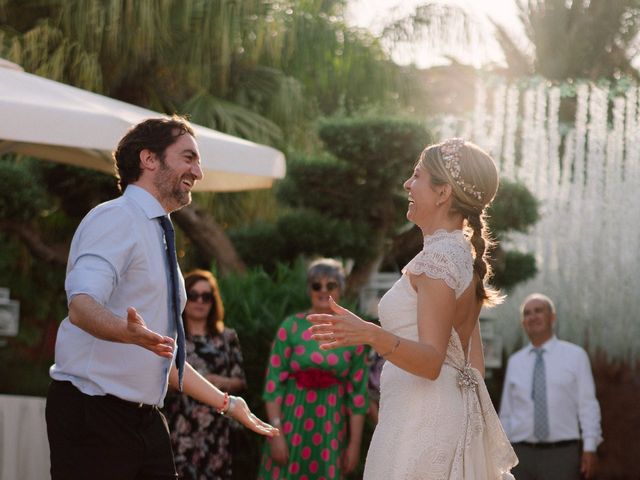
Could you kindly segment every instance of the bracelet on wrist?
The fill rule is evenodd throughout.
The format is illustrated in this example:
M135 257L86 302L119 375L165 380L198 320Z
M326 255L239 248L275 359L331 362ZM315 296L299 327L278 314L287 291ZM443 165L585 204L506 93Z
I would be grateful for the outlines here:
M217 413L223 415L229 410L230 406L230 397L229 395L226 391L224 394L223 404L220 408L216 409Z
M226 415L231 416L233 413L237 401L237 397L233 396L230 396L229 399L229 404L226 411L225 412Z
M380 354L381 357L385 358L390 355L394 353L396 351L400 344L400 337L395 336L396 340L396 341L393 347L387 352Z

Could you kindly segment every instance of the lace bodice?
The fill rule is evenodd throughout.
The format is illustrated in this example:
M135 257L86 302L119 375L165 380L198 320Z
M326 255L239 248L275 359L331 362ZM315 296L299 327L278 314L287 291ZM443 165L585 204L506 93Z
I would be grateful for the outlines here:
M473 275L473 257L471 253L471 246L461 230L450 232L440 229L430 235L425 236L423 249L408 263L403 272L416 275L425 274L431 278L444 280L448 286L454 290L457 298L464 292L471 282Z
M443 230L438 230L434 234L425 237L424 248L407 265L403 271L403 275L396 285L385 294L378 305L379 316L382 327L401 337L418 341L417 314L417 295L410 282L408 273L416 275L424 274L432 278L444 280L456 293L456 298L464 292L471 282L473 274L473 259L471 253L471 247L461 231L447 232ZM448 352L456 352L455 344L456 340L452 337L449 342ZM464 364L464 352L461 359L456 359ZM461 344L458 338L457 345Z

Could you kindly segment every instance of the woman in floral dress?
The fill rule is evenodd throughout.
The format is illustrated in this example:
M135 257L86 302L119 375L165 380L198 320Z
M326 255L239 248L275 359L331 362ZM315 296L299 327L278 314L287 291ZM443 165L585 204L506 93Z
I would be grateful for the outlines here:
M367 381L366 352L363 346L346 347L329 352L322 351L312 339L308 328L312 325L306 319L307 314L330 312L330 296L338 300L344 285L344 272L339 262L331 259L321 259L311 264L307 272L308 290L311 300L311 311L294 315L285 319L277 331L270 357L263 396L271 424L279 428L281 435L265 443L258 479L287 479L309 480L320 479L339 479L356 468L359 461L362 432L367 406Z
M196 270L184 276L187 293L187 302L183 315L187 339L187 361L202 375L223 391L236 393L245 388L245 379L242 364L242 355L236 331L223 325L224 309L216 281L211 273L203 270ZM230 419L219 414L213 409L189 397L174 392L168 395L165 402L165 410L169 426L177 471L180 479L197 480L215 480L230 479L232 472L232 457L229 449L230 437Z

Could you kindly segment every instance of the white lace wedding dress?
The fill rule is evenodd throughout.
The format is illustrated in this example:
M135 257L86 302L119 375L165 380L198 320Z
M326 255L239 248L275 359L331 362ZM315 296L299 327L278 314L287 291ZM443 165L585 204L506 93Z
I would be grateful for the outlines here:
M438 378L433 381L413 375L388 362L384 365L381 380L381 399L379 420L368 452L364 475L364 480L495 480L514 479L509 471L518 462L515 454L501 426L480 373L475 369L467 366L463 347L456 331L452 329L444 365ZM442 279L455 291L457 299L470 284L473 274L473 262L470 244L461 231L450 233L440 230L425 239L424 249L407 265L400 280L384 295L379 305L380 322L384 328L403 338L418 341L417 318L417 295L410 283L407 273L427 275L432 278Z

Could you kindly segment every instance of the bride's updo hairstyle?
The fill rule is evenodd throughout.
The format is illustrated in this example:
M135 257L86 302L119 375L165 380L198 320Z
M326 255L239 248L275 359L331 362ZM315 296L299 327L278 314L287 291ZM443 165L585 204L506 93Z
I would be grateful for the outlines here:
M480 279L476 283L476 296L484 305L491 306L502 302L502 297L499 291L487 284L492 275L492 271L487 259L487 251L493 244L486 222L486 209L495 196L499 183L499 175L493 159L484 151L476 145L458 138L452 138L426 148L420 156L419 164L429 172L434 186L448 184L452 187L452 202L451 211L459 213L464 217L466 230L470 230L471 235L470 240L474 250L474 271Z

